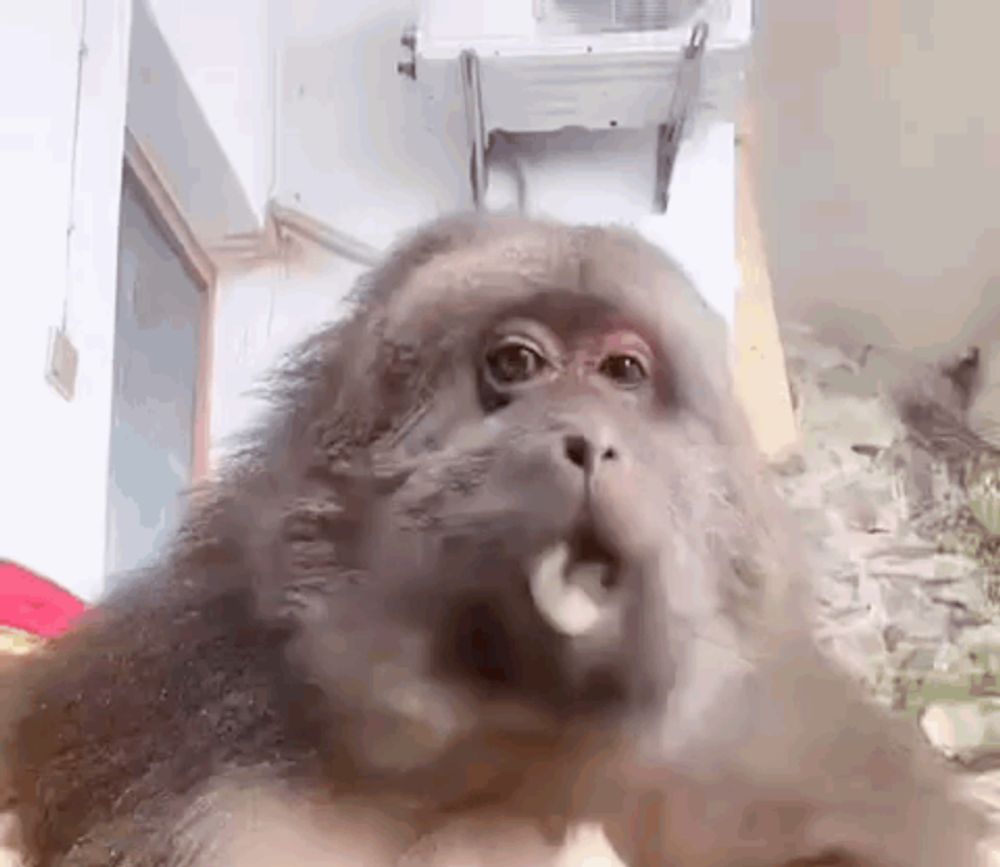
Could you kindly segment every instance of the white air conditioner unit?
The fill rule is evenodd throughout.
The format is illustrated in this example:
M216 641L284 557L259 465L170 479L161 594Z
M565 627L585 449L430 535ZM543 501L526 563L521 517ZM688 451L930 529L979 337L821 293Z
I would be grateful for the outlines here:
M646 127L664 122L669 113L674 83L694 23L704 20L709 26L697 111L707 110L731 117L736 111L753 24L753 0L420 0L417 26L403 40L414 56L399 68L415 78L425 97L428 123L441 123L456 110L462 110L464 95L459 61L464 51L474 53L478 62L478 88L485 136L495 129L511 132L544 132L572 126L594 129Z

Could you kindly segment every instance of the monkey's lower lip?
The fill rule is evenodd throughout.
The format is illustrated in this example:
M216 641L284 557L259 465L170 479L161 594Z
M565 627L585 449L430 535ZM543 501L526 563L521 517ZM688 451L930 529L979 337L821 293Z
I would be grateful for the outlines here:
M581 567L602 570L601 584L606 589L612 588L617 581L620 566L618 557L590 527L583 527L571 536L569 540L570 561L568 565L569 571Z
M570 636L577 636L589 632L601 622L606 608L608 594L617 582L620 569L617 557L588 529L546 548L531 561L528 572L531 592L539 612L557 631Z

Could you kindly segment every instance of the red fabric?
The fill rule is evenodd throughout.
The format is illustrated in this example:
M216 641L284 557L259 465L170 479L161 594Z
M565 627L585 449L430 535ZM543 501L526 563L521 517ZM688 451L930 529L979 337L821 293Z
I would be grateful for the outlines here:
M67 630L76 618L84 612L86 606L77 597L46 579L14 563L0 560L0 626L12 627L45 638L53 637Z

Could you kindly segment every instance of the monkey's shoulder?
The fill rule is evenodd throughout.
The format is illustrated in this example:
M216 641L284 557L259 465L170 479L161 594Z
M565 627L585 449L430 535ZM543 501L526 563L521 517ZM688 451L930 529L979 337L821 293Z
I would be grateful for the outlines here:
M30 836L54 847L105 839L104 830L148 814L151 827L163 810L188 798L223 768L251 765L284 773L310 762L307 719L295 719L289 709L310 704L285 669L285 634L258 621L249 590L228 588L215 593L188 590L186 600L166 587L159 598L145 587L92 610L74 629L23 660L8 687L2 737L5 771L18 813Z

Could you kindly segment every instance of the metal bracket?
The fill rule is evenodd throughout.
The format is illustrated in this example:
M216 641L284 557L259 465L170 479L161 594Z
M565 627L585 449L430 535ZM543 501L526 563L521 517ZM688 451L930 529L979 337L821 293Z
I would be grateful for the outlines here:
M710 26L704 21L699 21L693 28L689 42L685 49L678 72L667 121L659 126L656 157L656 177L654 197L654 209L661 214L666 212L669 200L669 190L686 124L692 105L700 90L702 63Z
M405 28L400 38L400 43L407 53L407 59L397 62L397 73L408 78L415 80L417 72L415 51L416 49L416 32L414 27L411 25Z
M668 205L670 185L683 135L691 108L700 90L702 63L709 32L709 24L700 20L694 27L681 59L667 120L658 127L654 208L660 213L665 213ZM459 60L470 153L469 173L473 204L477 210L483 209L488 184L487 167L487 144L482 95L479 56L473 49L464 49L459 56Z
M474 50L467 49L462 51L459 58L470 152L470 178L473 202L476 209L481 209L484 205L487 184L486 169L486 139L480 76L480 67L478 55Z

